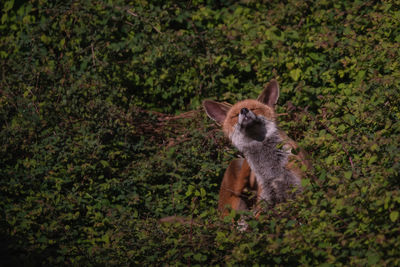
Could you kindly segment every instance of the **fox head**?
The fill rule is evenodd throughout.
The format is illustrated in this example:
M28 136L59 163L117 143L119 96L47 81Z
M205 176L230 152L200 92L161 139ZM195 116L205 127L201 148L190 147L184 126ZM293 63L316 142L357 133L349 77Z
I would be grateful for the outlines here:
M208 100L204 100L203 105L208 116L222 125L224 133L241 152L249 145L256 142L262 142L266 139L271 137L277 135L276 116L274 108L279 96L279 86L276 80L271 80L256 100L251 99L240 101L231 107L226 104Z

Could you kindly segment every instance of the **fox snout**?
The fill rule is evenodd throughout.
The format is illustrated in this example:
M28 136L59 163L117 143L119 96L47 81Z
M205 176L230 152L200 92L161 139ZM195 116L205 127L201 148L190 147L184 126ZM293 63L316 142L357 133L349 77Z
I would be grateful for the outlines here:
M245 115L250 111L246 108L242 108L240 112L241 114Z
M238 122L241 127L246 127L250 125L255 122L256 118L257 118L255 114L250 110L247 108L242 108L240 111Z

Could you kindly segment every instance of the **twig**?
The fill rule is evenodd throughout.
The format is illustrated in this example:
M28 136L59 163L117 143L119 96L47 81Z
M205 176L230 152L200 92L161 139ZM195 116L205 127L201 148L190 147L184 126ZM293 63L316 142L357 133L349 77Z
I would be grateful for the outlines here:
M128 13L133 16L138 17L138 15L132 11L131 10L127 10Z
M39 110L34 100L32 98L32 103L34 106L37 114L39 114ZM32 96L35 97L35 96L29 87L27 88Z
M129 14L135 17L137 17L142 20L142 21L151 25L154 30L161 34L162 32L154 26L148 21L132 11L128 9L127 12Z
M232 190L221 185L221 188L231 193L235 196L238 197L243 198L246 196L241 193L242 192L238 193Z
M175 116L166 116L160 120L166 121L164 120L174 120L188 118L192 118L201 111L199 110L192 110Z
M35 88L37 92L39 80L39 74L40 76L39 72L37 75Z
M279 113L275 115L279 116L277 117L282 116L287 116L290 114L288 113Z
M189 238L189 242L192 248L193 246L192 242L193 232L193 216L190 221L190 227ZM190 267L191 265L191 257L188 257L188 266Z
M91 47L92 57L93 66L96 66L95 61L95 55L94 50L93 43L91 43Z
M160 219L159 220L160 223L177 223L185 225L191 225L200 226L204 226L203 224L196 222L193 218L189 219L184 217L176 216L167 216L169 217L164 217Z

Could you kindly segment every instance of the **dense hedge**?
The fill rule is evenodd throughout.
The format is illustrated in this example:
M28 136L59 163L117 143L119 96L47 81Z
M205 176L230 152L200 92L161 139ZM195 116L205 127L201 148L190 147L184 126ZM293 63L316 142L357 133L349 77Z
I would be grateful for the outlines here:
M400 176L400 121L400 3L395 1L183 1L88 1L4 0L1 4L0 48L1 68L0 95L1 138L0 161L0 231L2 260L9 265L196 265L331 265L362 266L366 265L393 266L400 265ZM207 119L200 107L202 99L211 98L232 102L256 96L270 78L277 78L282 87L278 110L280 125L309 152L314 168L303 182L305 193L297 199L272 208L258 220L248 219L251 231L241 232L235 226L236 213L221 221L216 210L219 184L225 168L236 152L222 136L217 126ZM158 219L173 215L184 216L186 223L160 223Z

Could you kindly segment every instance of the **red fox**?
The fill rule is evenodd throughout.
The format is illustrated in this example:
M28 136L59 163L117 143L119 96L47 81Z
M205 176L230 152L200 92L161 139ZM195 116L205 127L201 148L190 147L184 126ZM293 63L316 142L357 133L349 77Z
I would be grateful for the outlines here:
M245 158L234 159L226 170L220 187L218 208L224 216L228 213L228 206L235 210L251 210L264 201L271 204L282 202L291 197L292 193L301 191L301 180L305 175L304 171L310 167L303 151L299 151L297 144L282 131L278 129L276 122L275 105L279 97L279 86L277 80L271 80L256 100L250 99L241 101L232 106L209 100L202 102L208 116L222 125L224 134L229 138L234 146L243 154ZM246 190L255 191L257 197L255 203L247 200L244 194ZM292 149L299 152L292 153ZM257 217L260 212L256 210Z

